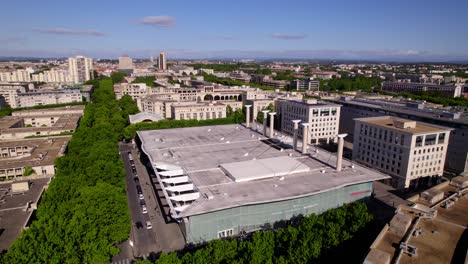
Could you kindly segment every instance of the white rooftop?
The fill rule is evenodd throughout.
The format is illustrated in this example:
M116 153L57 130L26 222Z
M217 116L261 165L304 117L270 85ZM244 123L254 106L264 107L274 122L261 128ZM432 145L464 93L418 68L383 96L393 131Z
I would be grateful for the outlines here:
M164 186L165 195L175 203L171 205L173 217L180 218L245 205L272 202L309 196L351 185L389 178L390 177L377 171L363 167L348 160L343 159L343 168L341 172L335 171L336 155L320 149L316 151L312 146L309 155L303 155L278 139L292 141L288 138L279 136L276 140L267 139L253 129L248 129L240 125L221 125L215 126L137 131L142 143L142 150L159 171L156 175ZM170 197L175 186L193 184L194 186L190 199L197 198L187 203L185 195L175 201ZM182 169L185 176L164 176L160 175L161 170L177 170ZM187 194L181 186L181 195Z
M269 158L256 160L252 160L221 164L220 166L228 176L236 182L240 182L261 179L265 178L283 176L291 174L310 171L310 168L297 160L287 156L281 156L279 157Z

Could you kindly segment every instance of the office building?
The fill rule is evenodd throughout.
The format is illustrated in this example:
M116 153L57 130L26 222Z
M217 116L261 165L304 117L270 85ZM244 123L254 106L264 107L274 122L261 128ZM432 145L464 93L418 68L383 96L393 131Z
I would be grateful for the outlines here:
M391 185L396 188L402 189L407 188L413 189L422 186L430 186L439 182L443 173L450 133L450 129L444 127L422 123L410 120L386 116L380 117L357 118L355 126L353 148L353 160L365 165L376 169L392 176Z
M128 55L124 55L118 58L119 61L118 68L121 71L128 71L132 72L134 68L133 62L132 57L131 59Z
M468 117L465 113L455 112L425 107L421 102L411 101L381 100L383 99L374 100L361 98L343 97L338 100L332 99L326 100L334 103L342 105L340 119L340 133L348 133L347 140L353 141L355 123L354 118L386 116L393 116L431 124L438 125L453 129L451 133L448 147L447 156L445 163L445 170L458 174L468 172Z
M290 88L292 90L298 90L319 91L320 82L318 80L314 80L310 78L309 79L305 79L301 80L299 79L291 81Z
M211 126L142 131L137 132L137 142L143 156L148 159L152 167L155 180L162 190L162 202L168 206L170 217L178 222L187 244L204 242L209 240L239 235L267 228L280 221L286 221L297 216L323 213L329 209L369 197L373 190L373 181L386 179L388 176L352 163L323 150L312 155L304 155L294 150L288 144L274 144L272 140L242 125L218 125Z
M167 63L166 52L162 51L164 52L160 52L158 56L158 62L157 60L158 69L161 70L167 70Z
M171 112L172 112L171 116L176 120L188 120L192 119L197 120L204 120L222 118L226 118L226 105L221 103L172 103L171 106Z
M76 57L68 59L69 67L69 71L68 71L74 83L83 83L94 78L93 61L91 58L89 58L82 56L76 56Z
M463 84L459 84L441 85L429 83L419 83L397 82L383 82L381 87L382 91L394 93L410 93L415 94L427 92L434 95L444 97L448 97L450 98L462 96L463 88Z
M334 141L339 130L340 110L341 106L340 105L323 102L313 99L309 99L300 101L298 100L278 99L276 102L276 106L278 117L281 121L281 132L292 135L294 131L294 125L292 120L301 120L301 123L308 123L309 137L307 140L308 143L317 144L321 142L329 143L330 140ZM300 137L302 137L302 130L299 130Z

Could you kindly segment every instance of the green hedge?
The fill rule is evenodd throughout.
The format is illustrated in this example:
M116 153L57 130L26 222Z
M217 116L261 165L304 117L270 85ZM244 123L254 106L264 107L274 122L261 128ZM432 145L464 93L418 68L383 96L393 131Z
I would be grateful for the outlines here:
M93 95L94 102L87 105L78 128L69 143L66 155L56 160L57 173L43 197L37 212L37 218L27 230L14 242L2 259L3 263L109 263L112 256L120 253L116 244L127 239L130 231L130 219L125 186L125 173L120 156L117 142L122 136L122 131L127 124L128 114L137 112L136 106L130 98L126 96L119 101L115 100L110 78L100 81Z

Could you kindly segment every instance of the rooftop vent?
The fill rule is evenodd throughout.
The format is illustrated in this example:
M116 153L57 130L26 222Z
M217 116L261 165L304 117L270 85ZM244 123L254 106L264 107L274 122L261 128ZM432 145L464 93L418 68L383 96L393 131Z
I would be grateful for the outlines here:
M393 122L393 126L397 128L403 129L407 129L416 128L416 121L412 121L400 120L394 119Z

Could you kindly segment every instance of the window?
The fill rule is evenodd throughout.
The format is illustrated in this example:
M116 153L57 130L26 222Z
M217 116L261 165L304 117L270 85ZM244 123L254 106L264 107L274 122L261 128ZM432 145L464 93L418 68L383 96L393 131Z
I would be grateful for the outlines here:
M233 235L233 229L228 229L226 230L218 231L218 238L222 238L229 237Z
M443 144L445 141L445 133L440 133L438 137L438 144Z
M425 140L425 146L431 145L435 145L436 143L437 134L433 134L429 135L426 135Z
M416 139L416 147L420 147L422 146L423 136L417 136Z

